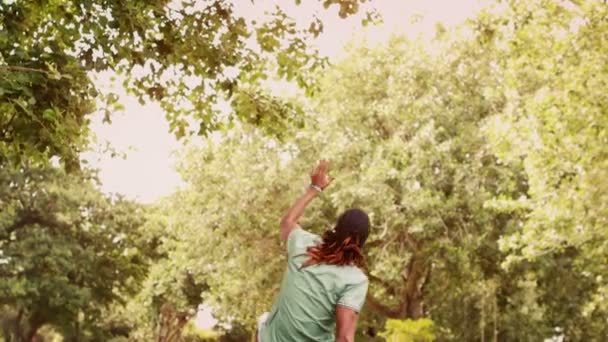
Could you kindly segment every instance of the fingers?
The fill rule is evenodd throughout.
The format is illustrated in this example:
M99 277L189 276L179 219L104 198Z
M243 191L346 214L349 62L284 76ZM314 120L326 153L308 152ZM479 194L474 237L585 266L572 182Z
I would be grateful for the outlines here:
M311 174L312 175L316 175L320 173L321 171L321 162L319 162L314 168Z
M333 178L329 177L328 172L329 167L330 163L328 160L322 159L318 163L314 169L311 174L311 181L315 183L325 189L333 180Z
M311 173L313 175L323 173L327 173L329 164L330 163L326 160L320 160L315 167Z
M318 167L320 168L320 172L327 173L329 168L330 162L327 160L323 159L319 161L319 165Z

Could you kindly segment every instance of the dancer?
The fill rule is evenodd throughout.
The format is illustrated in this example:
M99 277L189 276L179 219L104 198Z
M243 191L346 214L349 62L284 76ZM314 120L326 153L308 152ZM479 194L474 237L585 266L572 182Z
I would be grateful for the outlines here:
M325 189L329 186L333 179L328 176L329 161L321 160L312 173L310 186L303 195L299 197L283 217L280 226L280 236L283 241L287 241L287 269L284 275L280 292L270 312L261 316L258 322L258 342L271 342L306 341L323 342L327 341L348 342L354 341L357 319L365 300L369 281L362 270L364 259L362 248L368 236L369 230L369 218L361 209L349 209L340 215L333 229L325 232L322 237L303 230L297 223L308 204Z

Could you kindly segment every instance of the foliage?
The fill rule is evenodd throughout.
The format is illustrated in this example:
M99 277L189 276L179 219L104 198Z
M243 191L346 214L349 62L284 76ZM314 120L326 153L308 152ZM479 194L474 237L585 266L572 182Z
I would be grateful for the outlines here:
M483 209L483 201L491 199L499 184L509 185L517 192L516 176L505 166L499 166L483 146L483 137L475 133L475 125L487 105L480 100L478 112L471 110L473 94L469 92L460 95L462 103L468 98L468 107L447 114L441 107L445 102L439 96L452 86L453 81L444 77L453 66L448 59L443 65L449 70L439 69L437 60L405 40L396 40L383 51L355 50L351 58L337 66L328 78L318 100L318 109L326 114L317 121L312 120L287 144L281 145L250 128L236 129L219 143L208 142L208 147L188 153L180 170L190 187L172 198L173 208L169 213L179 243L169 260L179 260L182 270L195 269L195 277L209 282L209 289L202 296L221 319L236 318L253 325L256 315L267 309L283 270L284 254L277 240L276 225L282 213L306 182L306 170L320 154L328 156L334 161L337 179L327 195L315 203L306 216L305 226L319 233L329 226L340 211L351 206L360 206L369 211L378 231L369 243L370 277L373 285L367 308L385 317L420 318L424 313L424 289L432 285L433 310L445 311L462 304L456 289L470 293L469 309L451 323L455 329L477 311L473 286L484 279L503 276L500 270L481 258L496 257L496 233L482 233L494 225L500 231L511 221ZM411 107L401 107L408 89L418 89L418 102L412 101ZM420 84L433 84L436 89L421 89ZM377 108L371 117L366 107ZM479 70L479 63L467 70ZM431 271L435 281L429 285ZM468 88L452 89L466 92ZM391 64L379 63L391 59Z
M302 226L318 234L331 227L338 213L355 205L369 212L374 228L365 249L370 289L357 334L362 340L397 339L457 341L496 340L544 340L561 333L568 340L603 340L607 335L608 189L607 104L608 7L599 1L500 1L453 33L440 29L431 43L397 37L374 49L357 44L317 82L314 73L325 62L306 52L306 33L297 30L279 10L268 22L252 24L237 15L229 2L217 1L196 7L185 1L179 8L163 2L96 3L51 2L44 4L19 1L3 6L2 31L14 34L1 36L0 84L2 138L0 170L0 296L5 319L23 318L22 330L32 332L42 324L52 325L68 336L93 339L102 336L133 340L196 338L187 324L201 304L207 305L228 331L218 339L241 341L251 337L257 316L270 308L285 266L285 247L278 240L278 221L283 212L307 184L307 170L321 157L332 159L335 183L307 209ZM2 165L7 159L35 161L54 155L75 159L75 152L87 142L86 116L96 95L86 71L122 71L128 88L138 96L162 102L176 135L188 134L185 118L193 115L201 124L200 135L228 123L229 130L183 152L178 168L187 186L147 209L145 223L139 205L101 195L87 171L73 174L54 168L10 168ZM278 75L298 82L312 96L308 108L301 99L277 99L260 90L265 68L275 66ZM339 4L341 17L355 12L359 1L323 1L324 6ZM234 110L224 122L214 113L216 103L228 99ZM56 28L32 29L53 18L64 18ZM255 39L258 49L248 48L247 39ZM193 76L198 85L191 87L187 76ZM177 78L164 77L177 70Z
M503 212L524 211L527 218L519 231L500 238L501 249L509 254L502 265L507 268L528 270L527 285L535 297L534 302L543 318L573 340L605 339L608 333L607 280L608 244L607 218L608 210L608 188L603 180L608 176L608 156L606 147L608 127L608 98L603 90L608 83L608 68L604 61L608 51L608 8L605 3L594 1L569 2L535 1L516 2L497 13L487 13L479 19L496 34L490 38L501 57L498 61L506 104L483 126L493 150L503 161L520 163L524 167L529 189L523 198L500 194L497 209ZM510 21L499 24L505 17Z
M577 54L599 59L603 51L587 41L601 42L607 31L595 18L605 9L591 6L581 13L546 0L527 6L517 2L503 4L500 11L481 13L458 33L439 32L435 41L425 47L422 42L396 38L380 48L356 47L326 74L302 127L280 142L249 125L238 125L221 139L186 154L180 170L188 186L171 198L172 206L167 212L174 238L168 260L178 260L183 273L191 269L195 280L210 287L201 296L221 320L238 321L253 327L255 317L269 307L271 296L279 287L284 261L283 247L277 242L276 221L306 183L306 171L318 157L332 158L336 182L307 212L303 226L318 233L330 226L339 212L355 205L370 211L375 230L367 246L368 270L371 286L359 333L372 340L376 328L388 318L407 319L430 317L440 328L438 338L449 340L541 340L553 336L558 329L574 339L595 340L605 335L603 307L605 240L602 230L602 186L578 188L603 171L602 132L604 96L589 88L582 100L595 95L593 121L562 132L559 139L537 154L532 144L549 124L559 127L582 119L577 110L582 107L570 98L561 110L571 110L562 121L553 120L553 111L537 113L537 102L549 90L569 89L561 80L579 75L581 84L605 76L605 72L564 57L561 50L547 46L538 49L531 43L541 40L545 44L559 38L539 36L582 15L591 28L578 27L581 42L576 44ZM564 158L571 155L564 142L575 143L573 157L585 159L585 173L567 175L557 187L546 178L566 176ZM586 214L568 209L576 195ZM565 50L575 37L568 33L560 38ZM578 235L563 235L575 231L578 224L583 226ZM556 69L546 69L553 57ZM574 212L587 221L574 220ZM550 220L550 212L560 216Z
M5 318L13 321L14 328L11 332L18 341L30 339L42 325L48 324L57 328L66 339L79 340L90 338L104 332L101 326L103 310L113 303L118 303L137 292L139 283L146 273L145 248L141 248L138 230L143 221L142 208L137 204L117 198L110 198L100 193L91 175L69 175L57 168L24 168L14 171L6 167L0 167L0 202L2 206L0 219L0 301L9 307L4 313Z
M526 218L518 231L500 238L501 250L509 254L502 266L511 269L525 270L526 276L521 285L528 294L524 309L537 311L537 320L542 320L559 329L569 338L576 340L605 339L608 313L606 306L606 263L608 256L606 228L607 190L605 181L607 157L605 146L608 124L606 110L608 104L605 94L599 89L608 82L608 70L602 61L607 52L604 42L608 39L607 6L595 1L571 2L534 1L526 3L514 3L498 11L483 14L477 21L489 34L483 46L494 45L500 76L504 81L500 90L504 95L506 105L488 120L483 127L494 153L504 162L521 165L524 169L529 190L521 198L503 194L491 205L498 211L508 213L519 210Z
M144 306L153 310L167 301L183 312L194 312L203 300L207 305L221 301L222 306L217 306L214 315L233 326L246 322L252 325L256 313L269 305L272 294L271 278L280 277L280 264L273 260L281 251L277 245L275 253L264 253L263 259L254 260L248 255L236 253L242 240L222 239L224 234L239 234L256 246L267 249L276 243L270 235L264 240L256 229L233 230L235 226L257 226L256 219L271 221L266 216L274 215L277 222L280 209L265 208L271 203L266 199L243 191L247 185L243 183L225 181L225 176L216 172L228 168L237 169L242 180L247 180L253 164L243 162L252 156L248 148L239 154L236 150L243 141L235 139L228 144L212 146L206 151L192 151L192 156L201 156L200 164L183 166L193 170L188 176L195 182L207 178L201 186L212 184L234 188L217 191L211 188L201 192L190 190L176 193L162 203L164 217L162 231L172 233L163 239L160 249L166 252L166 257L153 267L141 293ZM214 151L228 147L232 156L231 161L214 157ZM182 295L188 282L199 289L192 292L192 298ZM259 158L277 158L267 154L260 144L256 143ZM274 263L278 267L268 275L268 268L259 266ZM258 284L267 282L269 288L265 290L260 288ZM240 209L231 213L223 210L230 207ZM243 204L250 201L249 214ZM251 185L259 183L251 178ZM258 215L263 210L267 215ZM262 224L270 229L271 224ZM238 258L238 264L231 256ZM228 244L219 243L221 239ZM240 313L236 318L234 312ZM231 321L238 317L235 323Z
M400 320L390 319L386 321L386 326L385 331L380 334L380 336L384 337L387 342L430 342L435 341L436 337L434 331L436 328L432 320L425 318L414 320L405 319L407 320Z
M105 103L106 120L110 120L110 112L121 109L116 93L99 94L91 78L95 72L110 71L124 76L124 86L141 100L160 101L173 132L179 137L189 134L204 134L236 119L255 120L248 104L245 108L234 94L243 94L260 88L260 81L272 75L291 81L310 92L314 91L313 71L325 65L325 60L307 47L311 38L322 32L322 23L317 17L309 29L299 28L279 7L272 13L258 21L242 16L232 0L182 1L155 0L151 1L32 1L18 0L0 2L0 162L19 162L23 159L43 161L52 156L61 157L70 168L77 168L78 153L85 148L90 137L88 115L93 112L98 99ZM342 17L358 12L359 0L323 1L324 8L337 3ZM221 121L217 104L225 100L232 103L234 113ZM196 120L198 128L188 127L188 117ZM253 99L263 107L269 98Z
M186 327L185 332L184 330L183 338L185 342L211 342L218 341L220 336L218 333L197 328L191 321Z

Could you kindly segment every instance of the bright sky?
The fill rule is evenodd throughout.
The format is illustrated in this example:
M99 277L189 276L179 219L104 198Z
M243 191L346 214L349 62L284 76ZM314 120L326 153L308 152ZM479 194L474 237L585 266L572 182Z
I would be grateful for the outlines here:
M102 115L95 115L92 128L101 141L110 141L113 147L128 154L126 159L115 158L99 153L87 153L85 157L93 167L99 168L104 191L121 193L129 197L145 203L149 203L175 190L180 184L180 178L173 168L175 160L172 152L180 148L182 143L176 141L172 135L168 133L168 125L159 106L155 104L140 105L134 98L126 95L122 89L114 89L116 93L121 94L121 101L125 107L125 112L113 114L111 125L102 123ZM433 34L435 23L440 22L449 27L460 23L484 5L477 0L376 0L370 2L380 13L384 21L383 25L362 28L360 23L361 17L355 17L344 20L337 15L337 7L319 13L324 22L324 33L318 38L316 43L321 53L334 60L340 56L346 43L354 37L366 37L371 44L384 41L394 32L414 37L419 34L429 37ZM251 1L237 1L240 10L248 15L257 15L279 3L284 10L298 22L308 23L315 9L319 7L319 1L303 1L301 6L296 6L292 0L255 0L256 7L252 7ZM111 88L110 75L103 75L96 83L102 89ZM414 23L411 19L415 15L424 18Z

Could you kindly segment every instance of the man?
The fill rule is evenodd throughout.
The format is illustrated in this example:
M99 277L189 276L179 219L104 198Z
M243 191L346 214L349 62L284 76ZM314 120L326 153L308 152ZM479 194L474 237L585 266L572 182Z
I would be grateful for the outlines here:
M258 323L258 342L310 341L319 342L329 341L348 342L354 341L357 319L364 302L368 286L368 280L362 270L364 259L362 248L368 236L369 230L369 217L360 209L350 209L341 214L333 230L326 231L322 237L308 232L299 227L298 222L308 204L333 181L328 174L329 163L323 159L312 172L310 186L303 195L299 197L283 217L280 226L280 235L282 240L287 242L288 266L283 279L280 292L271 312L263 315Z

